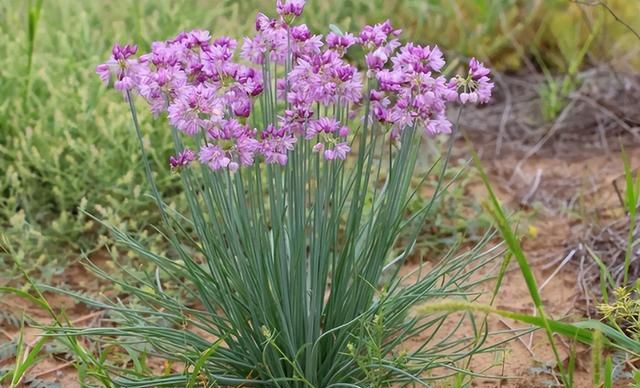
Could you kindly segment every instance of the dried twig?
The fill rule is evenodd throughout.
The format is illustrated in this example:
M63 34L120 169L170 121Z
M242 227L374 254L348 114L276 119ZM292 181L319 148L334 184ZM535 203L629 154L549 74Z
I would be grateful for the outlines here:
M560 125L565 119L571 111L576 103L575 100L571 100L565 107L557 118L554 122L551 127L545 135L532 147L527 151L525 155L516 165L514 169L514 173L509 181L511 182L515 174L515 171L519 170L526 161L538 152L547 141L552 138L561 127Z
M42 372L38 373L31 377L32 380L37 379L52 373L63 369L74 364L75 362L77 362L72 360L51 368Z
M601 6L607 10L614 18L616 21L624 26L640 40L640 34L632 27L626 22L622 19L611 9L609 5L604 2L600 0L593 2L578 0L570 0L574 3L582 5L593 6Z
M72 322L71 320L71 324L75 325L79 323L93 318L99 316L103 315L105 312L104 310L100 310L86 315L73 320Z
M521 336L516 336L516 337L521 344L522 344L532 357L536 357L533 351L529 345L523 340ZM510 325L504 320L500 318L499 317L499 322L503 324L504 326L510 330L514 331L519 330L523 330L521 329L516 329Z
M15 338L12 335L5 330L1 328L0 329L0 333L1 333L10 340L12 340Z
M526 204L528 205L538 189L541 180L542 174L542 169L538 168L531 188L527 194L525 195L521 201L522 204Z

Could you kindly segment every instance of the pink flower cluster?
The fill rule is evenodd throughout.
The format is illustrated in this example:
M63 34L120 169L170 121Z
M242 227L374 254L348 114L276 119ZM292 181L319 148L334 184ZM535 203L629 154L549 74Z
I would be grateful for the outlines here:
M469 72L467 77L465 80L458 76L457 83L462 91L459 96L461 104L466 104L467 102L474 103L487 103L490 99L492 89L494 85L489 78L490 70L474 58L472 58L469 64Z
M96 69L102 81L127 94L137 93L147 101L152 112L157 115L166 113L171 126L200 142L197 152L187 148L169 159L171 169L180 169L197 160L213 170L227 169L232 171L260 160L270 164L285 165L298 142L311 141L313 150L327 160L344 160L349 152L349 125L358 107L369 103L370 117L362 117L395 139L408 127L420 128L430 135L451 132L452 125L445 114L448 103L487 103L494 85L489 78L489 70L475 59L470 60L468 76L448 79L441 74L445 61L439 48L408 43L403 46L399 40L400 30L394 29L389 21L363 28L358 35L330 32L324 37L312 33L305 24L292 25L304 8L305 0L278 0L276 6L278 16L274 19L258 13L255 36L243 38L238 60L236 56L237 42L229 37L212 38L208 31L198 30L181 33L170 40L152 43L150 52L135 58L137 47L114 45L110 59ZM364 73L346 59L346 53L352 46L360 46L364 52ZM269 100L271 109L280 109L270 118L264 114ZM247 125L258 121L263 121L262 129ZM289 69L285 74L278 72L278 79L273 68ZM260 100L262 109L254 109Z

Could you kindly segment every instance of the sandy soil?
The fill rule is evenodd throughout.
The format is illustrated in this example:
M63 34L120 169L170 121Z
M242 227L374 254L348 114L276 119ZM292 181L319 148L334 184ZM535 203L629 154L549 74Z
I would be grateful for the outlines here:
M593 154L589 155L568 155L552 158L531 158L513 175L513 168L519 160L516 154L503 159L485 162L488 166L502 201L512 209L536 209L523 243L528 258L534 269L536 278L547 314L557 319L580 318L585 310L584 288L578 287L578 265L575 254L566 259L583 242L576 232L576 225L589 219L597 213L601 217L614 217L620 214L620 204L613 182L617 181L619 189L624 187L621 179L623 167L620 155ZM545 334L540 331L531 336L526 336L510 343L503 363L490 369L493 373L511 378L500 381L476 381L476 386L497 387L545 387L555 380L547 368L555 362ZM514 262L500 290L496 303L498 308L527 313L533 313L533 305L522 276ZM578 345L574 387L591 387L590 350ZM522 327L522 324L492 317L490 326L495 330ZM559 337L557 342L565 360L572 344ZM632 166L640 166L640 149L631 149ZM472 186L471 190L482 201L482 188ZM478 363L478 371L487 366L486 361Z

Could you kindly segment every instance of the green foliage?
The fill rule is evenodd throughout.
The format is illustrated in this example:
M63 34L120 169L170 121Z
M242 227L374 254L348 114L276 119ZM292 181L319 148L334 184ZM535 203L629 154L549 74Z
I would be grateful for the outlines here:
M604 371L604 388L613 388L613 365L611 356L610 355L606 357Z
M622 280L620 284L616 284L613 273L616 268L607 268L602 259L593 251L589 250L590 255L598 265L600 270L600 286L602 299L597 308L605 322L614 330L622 335L628 335L640 344L640 282L636 279L635 283L631 283L629 277L631 261L634 249L639 245L640 240L637 235L637 223L638 207L640 203L640 173L634 175L628 155L623 147L622 156L624 169L625 187L622 204L629 221L624 263L622 267ZM605 374L605 384L614 378ZM639 371L634 368L634 378L639 375Z
M172 252L156 252L129 230L106 220L102 221L120 245L157 268L156 277L147 272L139 276L125 268L122 279L93 265L93 270L135 298L136 304L88 302L112 312L116 326L81 328L58 324L47 329L60 337L89 336L119 347L129 354L151 354L180 364L182 372L156 377L141 363L126 371L109 364L114 386L154 386L167 383L193 385L198 378L212 384L295 387L362 386L388 387L393 384L420 383L446 376L424 377L437 367L461 373L460 363L477 353L491 350L482 346L489 335L486 323L478 324L465 313L444 337L436 336L448 315L413 316L411 306L452 294L473 302L480 295L476 287L487 278L472 278L478 270L501 255L499 248L484 249L493 234L487 233L475 247L454 258L455 245L434 269L423 275L421 267L404 276L395 265L404 263L412 252L424 224L445 195L448 184L444 179L454 140L450 140L446 155L437 162L440 170L428 169L415 186L413 179L422 149L423 128L405 127L395 142L387 144L388 128L373 120L356 121L353 140L354 151L348 161L328 160L300 136L285 165L256 163L236 171L214 170L203 164L181 169L182 190L189 212L167 208L151 162L132 94L126 94L143 163L143 170L162 219L157 231L169 244ZM281 114L276 93L277 64L263 63L264 91L256 100L252 118L259 129L277 124ZM434 192L407 217L410 201L433 171L438 171ZM207 141L202 135L183 139L177 129L172 129L175 152L203 147ZM348 123L352 106L339 99L326 109L339 121ZM167 291L159 273L196 301L194 305ZM397 350L427 331L434 333L416 349ZM458 329L467 321L473 332L469 337L454 336ZM369 117L370 101L364 98L363 117ZM375 86L370 78L363 93L367 97ZM290 51L284 68L289 70L292 58ZM83 296L57 289L81 300ZM393 254L400 240L400 253Z
M26 271L36 271L45 279L50 278L80 256L81 251L88 252L102 247L107 241L96 239L100 226L85 217L84 211L94 212L131 232L144 234L148 224L157 221L157 214L151 212L146 194L149 189L139 168L140 162L136 139L131 136L130 121L122 97L106 92L92 69L109 56L113 41L127 41L133 38L144 46L152 41L187 28L204 27L223 31L239 17L237 13L212 7L202 8L203 1L158 2L153 1L103 2L78 2L67 0L55 2L35 2L30 7L20 6L24 2L2 2L0 16L0 32L13 38L0 40L0 51L12 54L2 56L3 80L0 84L0 197L0 224L6 243L0 243L0 273L9 274L7 270L19 263ZM158 173L156 177L171 206L181 206L171 200L179 178L170 175L165 167L170 150L171 134L166 130L148 130L145 140L149 146L151 161ZM156 124L146 115L140 118L145 128L152 129ZM15 254L9 257L7 243L12 246Z
M496 225L505 241L511 254L515 257L530 294L536 310L540 317L540 327L544 329L550 344L563 382L566 386L570 386L571 377L566 373L558 352L553 336L554 330L549 320L546 315L535 277L517 236L499 200L492 189L489 179L483 169L479 158L474 153L474 160L482 180L487 190L489 198L489 202L486 207L492 216Z
M108 387L107 373L104 367L106 353L102 353L97 357L85 347L86 342L82 342L72 336L62 336L56 338L60 345L64 346L66 350L71 353L77 362L76 367L80 381L90 380L99 382ZM24 374L29 368L37 362L37 358L42 352L53 353L63 353L56 346L50 347L46 336L41 336L32 349L27 349L23 340L23 333L21 329L18 340L12 342L8 351L14 352L16 356L15 366L5 369L0 369L0 382L27 379ZM53 323L59 327L68 322L63 314L59 314L55 312L28 274L25 274L25 278L34 291L35 296L20 289L9 287L0 287L0 296L13 295L31 303L49 315ZM1 351L7 351L4 347Z
M550 121L558 117L567 104L570 93L579 87L578 73L587 63L600 64L606 63L613 67L636 67L640 64L634 58L638 56L627 57L628 50L637 45L637 36L635 30L640 26L632 16L640 11L640 3L621 0L606 1L606 4L597 0L592 2L577 2L573 4L563 1L553 0L547 2L547 10L541 17L538 31L534 34L536 38L530 48L538 66L542 69L546 79L540 90L543 117ZM558 76L553 75L559 72Z
M37 363L42 348L48 339L46 337L42 337L30 346L25 343L24 336L24 326L21 326L18 338L16 342L9 342L10 347L16 346L12 349L15 353L15 363L4 375L0 374L0 383L8 383L8 388L13 388L18 387L25 377L25 374L27 370Z
M634 247L640 242L640 236L636 236L636 231L638 208L640 205L640 170L637 171L634 179L633 172L629 158L623 147L622 155L624 166L625 187L624 200L624 205L629 221L629 226L626 251L625 252L624 271L623 286L628 286L630 263Z
M579 86L577 75L583 64L586 55L592 47L594 40L598 37L606 16L601 12L594 25L590 24L571 22L576 17L570 12L559 12L550 16L549 26L552 36L556 37L556 41L561 55L554 58L554 54L544 55L548 57L544 60L539 51L535 49L536 57L545 74L546 81L541 87L540 95L542 99L542 112L545 119L550 121L556 118L565 107L570 93ZM552 75L546 64L550 59L555 60L556 64L564 73L559 81ZM584 40L580 33L583 29L588 32Z
M344 31L353 31L364 23L371 23L390 18L395 25L402 26L406 35L417 41L435 43L466 56L477 55L498 69L517 70L541 52L539 65L561 73L568 72L576 65L581 67L587 54L595 61L615 60L636 45L636 39L630 31L619 23L603 8L578 4L563 0L536 0L528 1L506 0L474 0L464 1L430 0L350 0L339 2L340 6L336 6L336 1L312 1L307 5L312 11L305 21L316 30L324 30L329 23L335 23ZM637 29L640 25L632 16L640 12L640 3L623 0L607 1L611 9ZM250 1L243 6L249 11L252 5Z

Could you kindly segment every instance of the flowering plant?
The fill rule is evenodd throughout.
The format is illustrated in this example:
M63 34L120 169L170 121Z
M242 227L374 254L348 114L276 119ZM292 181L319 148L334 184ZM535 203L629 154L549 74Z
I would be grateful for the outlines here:
M123 231L112 229L119 241L144 258L155 263L168 280L135 278L142 288L102 273L139 298L145 308L107 306L122 316L119 328L66 329L67 334L113 335L147 343L155 354L184 363L185 371L152 380L154 385L192 385L194 375L222 385L250 384L287 387L376 386L429 380L428 370L438 367L451 367L480 348L477 339L429 336L420 347L406 348L406 341L442 324L445 317L412 317L411 306L453 292L461 296L470 295L468 265L479 265L495 257L495 253L480 254L478 249L445 260L424 277L415 272L400 276L399 266L410 254L422 224L442 192L440 183L430 202L406 219L407 203L419 192L411 185L423 137L452 132L446 109L452 103L486 103L492 90L488 69L472 58L467 76L445 77L442 72L446 64L440 48L399 42L400 31L387 22L365 27L356 35L335 30L323 37L312 33L304 24L294 24L304 9L304 0L278 1L276 19L258 13L255 34L239 43L230 37L212 38L207 31L195 30L151 45L151 51L136 58L136 46L114 46L111 59L96 68L102 80L123 92L130 107L143 154L144 145L132 97L141 95L155 115L166 115L172 128L176 152L168 164L181 178L191 214L184 216L164 205L147 162L146 172L163 217L163 230L174 249L175 257L165 257L148 250ZM364 52L362 71L347 58L356 45ZM169 286L181 289L197 303L188 304L167 292ZM124 370L120 385L141 386Z
M474 58L469 62L469 76L449 79L440 74L446 63L439 48L398 42L400 31L393 28L389 21L372 26L365 26L358 36L330 32L324 40L321 35L313 35L305 25L291 25L292 21L302 13L304 1L289 1L276 6L280 17L274 20L260 13L256 20L256 35L243 41L240 58L260 68L234 61L237 42L229 37L212 38L207 31L195 30L152 45L152 51L135 60L136 47L115 45L109 61L96 67L101 79L107 84L113 79L115 88L128 94L133 91L145 98L154 114L167 113L171 126L188 136L200 138L198 154L187 148L171 159L171 168L185 167L196 160L214 170L227 169L234 173L241 166L253 166L257 156L268 164L285 165L298 140L312 142L312 151L320 153L325 160L345 159L351 148L347 140L349 120L358 115L358 108L367 105L360 121L372 131L388 134L391 140L398 140L403 132L417 130L432 135L451 132L452 125L445 113L449 102L484 103L489 100L493 85L488 77L490 71ZM364 48L367 70L364 76L343 57L354 44Z

